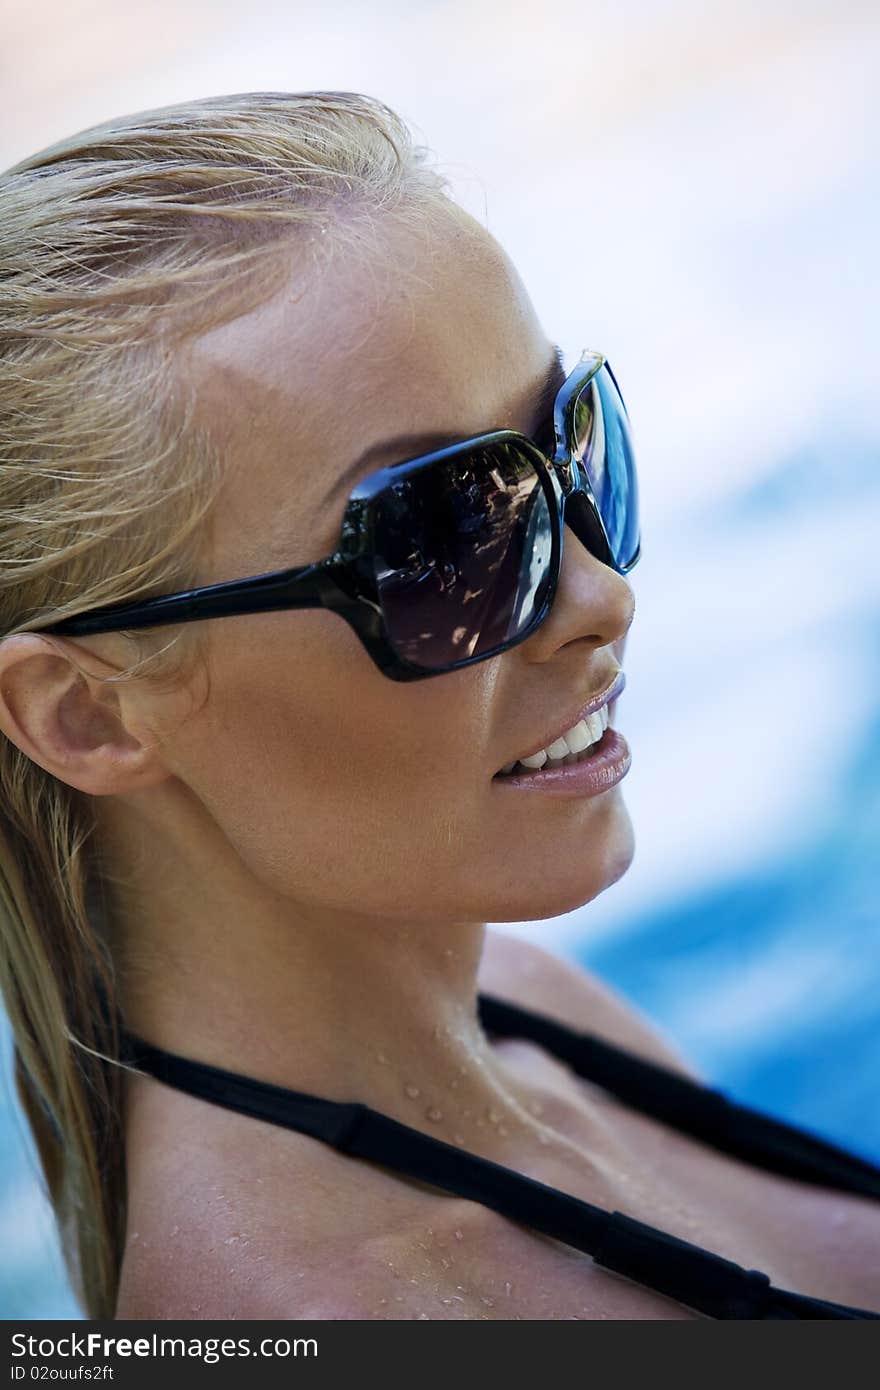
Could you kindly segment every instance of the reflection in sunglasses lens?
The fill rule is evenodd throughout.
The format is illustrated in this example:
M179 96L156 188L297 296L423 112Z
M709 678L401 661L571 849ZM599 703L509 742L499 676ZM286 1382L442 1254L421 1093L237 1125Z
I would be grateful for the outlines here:
M578 394L573 407L574 457L582 464L591 485L615 561L622 568L626 568L633 559L639 543L639 516L636 469L631 436L623 404L611 374L603 367Z
M401 658L429 670L493 651L526 631L544 604L549 584L552 546L551 514L542 482L528 451L517 443L503 442L467 452L417 470L388 486L375 500L375 578L389 637Z

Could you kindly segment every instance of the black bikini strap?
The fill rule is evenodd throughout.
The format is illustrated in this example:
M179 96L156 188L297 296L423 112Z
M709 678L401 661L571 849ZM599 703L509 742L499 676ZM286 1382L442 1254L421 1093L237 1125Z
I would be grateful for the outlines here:
M464 1151L395 1120L359 1102L335 1102L256 1080L158 1049L131 1034L123 1034L124 1060L172 1087L247 1115L310 1135L347 1154L366 1159L481 1204L591 1255L597 1264L649 1286L713 1318L879 1318L876 1314L775 1289L766 1274L744 1267L615 1211L611 1213L492 1161Z
M628 1104L669 1124L723 1151L774 1172L876 1198L880 1197L880 1167L825 1140L727 1098L723 1093L654 1062L639 1057L589 1033L580 1033L548 1017L482 993L477 1000L482 1024L492 1034L529 1038L567 1063L577 1074L602 1086Z

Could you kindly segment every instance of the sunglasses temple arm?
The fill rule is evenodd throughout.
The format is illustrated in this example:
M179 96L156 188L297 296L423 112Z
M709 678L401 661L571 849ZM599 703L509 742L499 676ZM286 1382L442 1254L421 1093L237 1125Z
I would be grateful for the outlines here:
M61 633L82 634L134 629L265 611L324 607L337 591L326 561L308 567L278 571L241 580L225 582L137 603L110 605L60 622L42 630Z

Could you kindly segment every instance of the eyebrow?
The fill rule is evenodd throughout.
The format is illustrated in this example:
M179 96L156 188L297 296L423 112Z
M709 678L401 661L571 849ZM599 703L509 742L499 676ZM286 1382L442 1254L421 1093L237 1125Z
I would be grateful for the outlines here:
M364 473L368 466L384 456L395 454L401 456L390 467L399 466L421 453L445 447L469 437L449 432L432 431L394 436L373 444L348 466L336 480L324 499L324 505L334 500L343 489ZM557 344L552 344L553 358L535 397L532 436L539 434L549 422L558 393L566 378L563 349Z

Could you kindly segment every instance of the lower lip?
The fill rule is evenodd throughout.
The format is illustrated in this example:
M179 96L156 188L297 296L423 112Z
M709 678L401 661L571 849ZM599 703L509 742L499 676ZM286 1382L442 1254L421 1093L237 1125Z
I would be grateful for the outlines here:
M563 796L594 796L606 791L619 783L629 770L632 758L630 747L622 734L609 725L591 757L581 762L551 769L542 769L527 773L493 777L493 785L512 790L536 790Z

